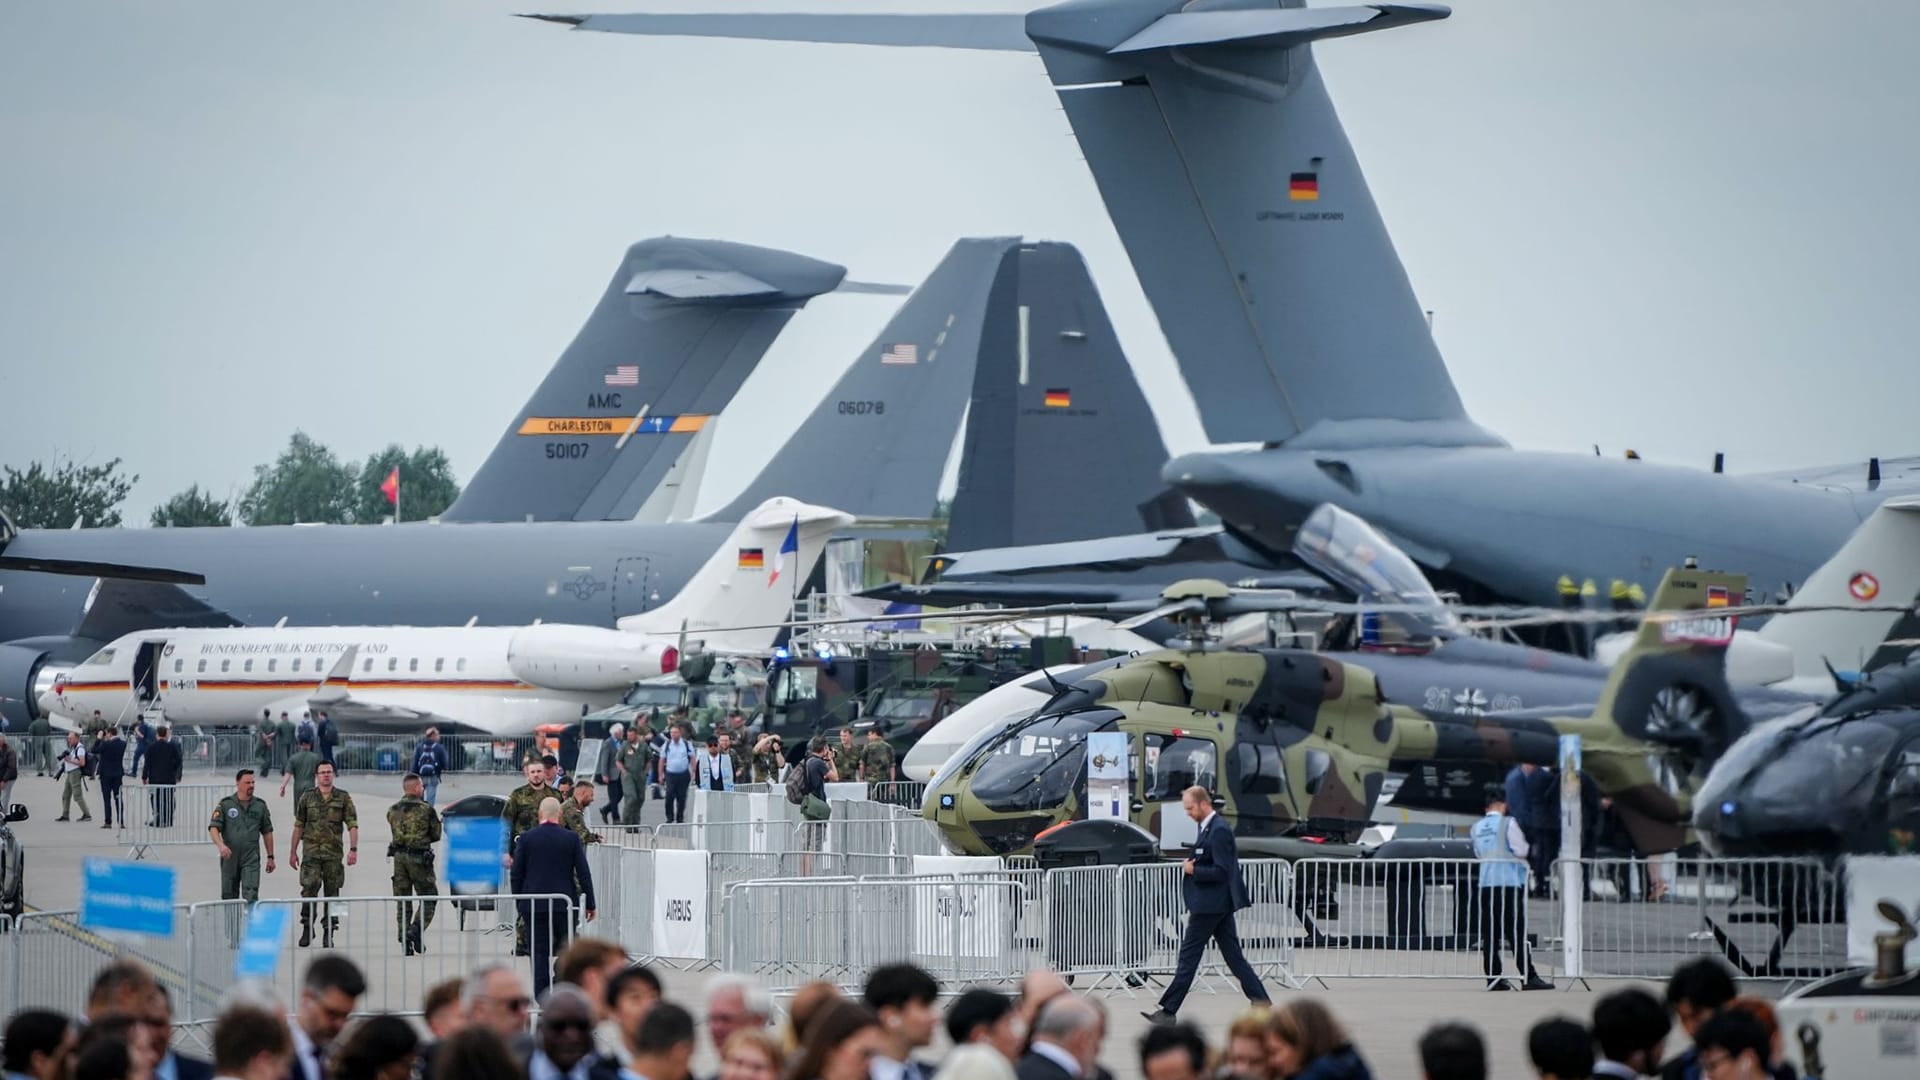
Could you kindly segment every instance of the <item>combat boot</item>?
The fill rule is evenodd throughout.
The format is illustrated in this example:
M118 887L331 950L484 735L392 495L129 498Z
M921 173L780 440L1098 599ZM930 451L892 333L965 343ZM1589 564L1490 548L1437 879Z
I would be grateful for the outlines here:
M421 939L421 929L417 924L408 928L405 940L405 952L407 956L411 956L423 953L424 949Z
M297 942L297 947L304 948L310 947L312 939L312 921L310 912L303 911L301 926L301 934Z

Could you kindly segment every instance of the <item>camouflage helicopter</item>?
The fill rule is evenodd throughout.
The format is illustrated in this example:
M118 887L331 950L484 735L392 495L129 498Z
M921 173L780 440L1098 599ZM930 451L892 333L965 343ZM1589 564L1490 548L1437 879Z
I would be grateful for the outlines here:
M1365 664L1298 648L1208 648L1207 625L1244 612L1330 605L1237 592L1215 581L1188 581L1168 587L1160 606L1135 618L1171 618L1189 630L1185 644L1075 673L1031 716L975 743L936 776L922 809L955 849L979 855L1026 851L1043 830L1085 816L1088 743L1097 732L1122 734L1129 765L1129 818L1173 848L1185 841L1179 794L1194 783L1216 790L1245 852L1285 857L1355 853L1390 774L1416 774L1415 808L1455 809L1515 762L1554 763L1560 734L1582 735L1585 772L1610 796L1640 851L1673 851L1685 838L1696 774L1744 731L1745 722L1724 677L1724 653L1739 615L1744 576L1685 568L1668 573L1627 654L1614 668L1591 715L1469 714L1389 701ZM1701 705L1683 725L1659 702L1681 690ZM1405 784L1395 805L1408 805Z

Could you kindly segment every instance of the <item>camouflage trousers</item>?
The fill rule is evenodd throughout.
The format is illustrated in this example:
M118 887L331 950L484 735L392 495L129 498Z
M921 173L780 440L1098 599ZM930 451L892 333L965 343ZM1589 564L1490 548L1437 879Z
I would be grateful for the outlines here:
M437 889L432 860L415 855L395 855L393 859L392 887L394 897L435 896ZM397 901L396 906L396 923L400 941L404 942L408 931L412 930L416 935L433 921L436 903L429 901Z
M314 856L303 859L299 873L302 898L322 896L337 897L344 882L344 861L339 857ZM315 908L322 905L303 904L301 913L302 929L310 927L316 915ZM331 939L331 924L325 926L328 932L327 937ZM327 922L322 913L322 923Z

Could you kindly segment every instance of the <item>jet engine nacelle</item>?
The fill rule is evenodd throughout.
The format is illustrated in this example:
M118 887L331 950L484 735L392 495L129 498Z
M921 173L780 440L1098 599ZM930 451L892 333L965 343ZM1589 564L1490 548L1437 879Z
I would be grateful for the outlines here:
M16 731L24 731L27 722L47 712L39 704L43 696L52 692L56 679L72 670L78 661L63 658L61 654L72 650L58 648L44 640L26 640L0 644L0 708L14 724Z
M559 625L534 625L515 632L508 646L508 666L516 677L535 686L572 691L621 690L636 681L676 671L679 659L676 647L622 631L594 627Z

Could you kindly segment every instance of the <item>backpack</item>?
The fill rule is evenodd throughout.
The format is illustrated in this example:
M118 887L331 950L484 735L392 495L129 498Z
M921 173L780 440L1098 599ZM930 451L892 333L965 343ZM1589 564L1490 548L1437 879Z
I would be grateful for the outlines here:
M786 801L797 806L804 804L807 794L807 766L812 758L804 758L799 765L790 768L785 784Z

